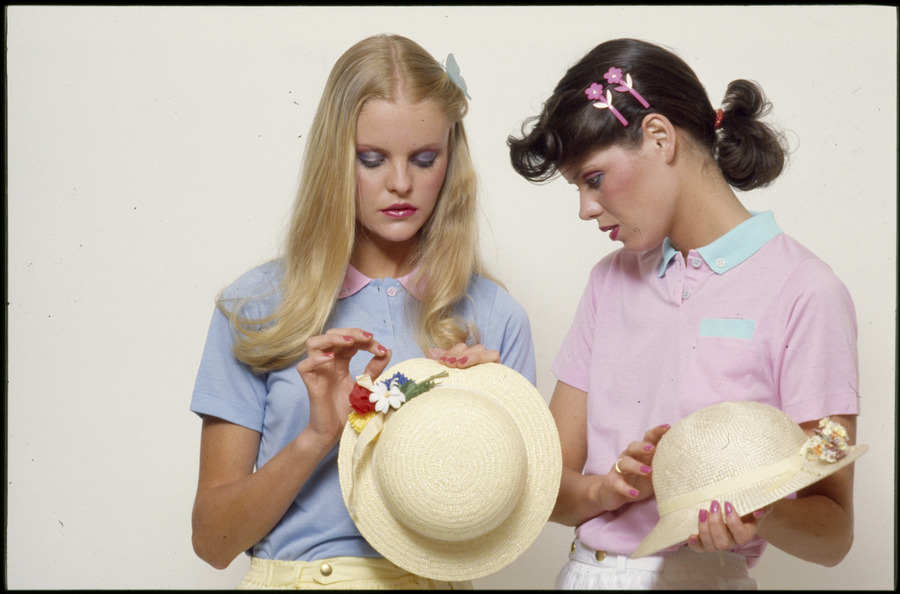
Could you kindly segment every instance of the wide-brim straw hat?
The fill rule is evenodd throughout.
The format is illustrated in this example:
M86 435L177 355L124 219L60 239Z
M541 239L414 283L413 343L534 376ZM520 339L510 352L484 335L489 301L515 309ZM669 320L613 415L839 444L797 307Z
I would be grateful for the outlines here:
M819 425L825 436L818 435L811 438L785 413L769 405L744 401L719 403L700 410L679 421L661 438L654 456L652 479L660 518L653 529L632 554L633 558L642 557L683 542L698 531L699 509L708 509L713 501L730 502L739 516L746 515L816 482L851 464L866 451L867 445L846 445L843 429L832 422L823 420Z
M529 380L500 363L486 363L463 369L450 368L429 359L412 359L394 366L382 374L382 380L399 373L416 383L446 372L437 385L382 417L383 426L375 439L363 438L348 421L341 438L338 461L341 490L346 505L361 534L385 558L414 574L442 581L461 581L479 578L507 566L529 547L544 527L556 501L562 469L561 448L556 425L543 398Z

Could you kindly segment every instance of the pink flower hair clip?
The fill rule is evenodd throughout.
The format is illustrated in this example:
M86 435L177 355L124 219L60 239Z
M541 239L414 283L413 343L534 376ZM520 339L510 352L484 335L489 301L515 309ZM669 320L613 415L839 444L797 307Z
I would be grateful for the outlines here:
M610 85L619 83L614 89L619 92L628 92L638 100L645 109L650 107L649 103L633 88L633 82L630 74L625 74L624 81L622 78L622 72L620 68L611 67L604 77Z
M613 106L612 101L611 91L607 88L605 95L600 95L598 101L592 104L593 106L599 109L608 108L620 122L624 126L628 127L628 120Z
M598 83L593 83L584 91L588 99L595 102L593 105L599 109L608 108L613 113L623 126L627 126L628 122L620 112L613 107L610 87L614 85L614 89L619 92L627 92L637 99L645 109L650 107L649 103L645 100L639 92L634 89L633 81L630 74L625 74L624 80L621 68L611 67L605 75L604 73L604 78L608 84L605 95L603 91L603 85Z

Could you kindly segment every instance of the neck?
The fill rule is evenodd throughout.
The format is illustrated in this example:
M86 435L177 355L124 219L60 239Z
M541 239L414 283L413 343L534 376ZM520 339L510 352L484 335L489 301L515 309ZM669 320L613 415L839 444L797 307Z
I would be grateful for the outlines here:
M388 277L393 278L401 278L412 271L414 264L411 259L418 242L412 241L401 243L382 243L374 242L367 238L358 236L351 255L350 264L365 276L375 279Z
M739 200L717 168L711 176L699 176L699 181L685 194L679 209L679 215L672 228L669 238L673 245L686 257L689 251L709 244L721 237L752 216Z

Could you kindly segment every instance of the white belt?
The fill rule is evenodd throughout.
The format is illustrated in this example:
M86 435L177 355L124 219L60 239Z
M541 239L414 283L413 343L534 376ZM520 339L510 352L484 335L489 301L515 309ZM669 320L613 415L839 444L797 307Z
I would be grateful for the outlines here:
M569 558L599 568L614 569L620 572L631 570L662 572L666 563L670 563L670 567L666 568L666 572L690 572L697 569L712 568L719 574L735 576L748 576L746 559L742 554L726 551L719 551L715 553L696 553L688 547L683 547L673 551L667 551L654 555L633 559L628 555L592 549L577 538L572 542Z
M666 559L660 555L654 555L633 559L628 555L606 551L596 550L584 544L576 538L571 545L570 554L571 559L602 568L614 569L618 571L637 570L661 572Z

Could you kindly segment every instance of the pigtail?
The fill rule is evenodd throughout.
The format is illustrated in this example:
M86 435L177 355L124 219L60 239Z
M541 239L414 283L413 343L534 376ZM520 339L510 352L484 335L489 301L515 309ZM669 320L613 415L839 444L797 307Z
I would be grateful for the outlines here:
M772 109L759 85L751 81L740 79L731 82L728 86L722 108L723 114L716 144L717 161L728 183L741 190L750 190L768 185L778 177L784 168L788 156L784 136L761 119Z

